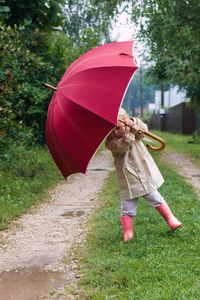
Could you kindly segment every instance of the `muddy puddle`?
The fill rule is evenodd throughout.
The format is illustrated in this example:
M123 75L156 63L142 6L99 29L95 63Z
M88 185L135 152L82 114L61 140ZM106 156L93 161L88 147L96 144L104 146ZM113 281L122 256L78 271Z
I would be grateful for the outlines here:
M0 300L34 300L38 299L38 297L43 295L51 290L61 288L63 287L67 276L62 273L50 271L44 271L36 269L24 269L22 270L17 270L5 272L0 273Z
M85 211L80 211L82 210L79 211L67 210L60 216L67 217L79 217L85 215Z

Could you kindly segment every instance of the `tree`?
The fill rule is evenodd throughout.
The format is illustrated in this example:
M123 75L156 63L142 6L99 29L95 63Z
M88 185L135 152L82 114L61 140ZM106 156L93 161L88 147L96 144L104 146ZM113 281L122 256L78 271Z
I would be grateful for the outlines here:
M6 20L6 19L8 16L10 12L10 8L5 4L5 0L1 0L0 9L0 20L2 21Z
M135 115L138 108L145 107L150 103L154 102L155 85L149 82L148 77L148 75L149 69L145 69L143 68L141 73L139 69L132 79L126 93L124 100L123 105L126 109L128 111L133 115ZM140 88L141 86L142 92L142 96ZM144 99L141 99L141 95L142 97ZM141 85L142 82L142 86L139 85Z
M65 1L63 0L36 0L32 1L26 0L4 0L4 5L9 8L9 14L6 20L6 24L11 26L23 24L25 21L33 31L34 28L39 28L43 30L50 30L54 27L62 26L63 19L62 6Z
M162 62L163 74L170 82L177 84L187 90L189 96L193 102L200 104L200 30L199 26L200 20L200 6L198 0L144 0L138 1L132 0L133 6L133 19L140 26L139 33L140 38L147 43L150 50L150 59L154 61L156 66L157 66ZM161 68L157 67L158 72L159 73Z
M93 38L94 36L99 43L103 41L110 41L109 32L110 23L113 17L117 14L118 8L118 4L123 2L120 0L103 1L97 0L67 0L64 7L65 15L65 24L64 29L66 33L73 37L75 44L79 44L81 41L81 37L85 36L86 38L88 31L89 33L93 32Z
M30 128L37 142L44 142L45 123L48 105L51 98L52 93L43 86L42 82L47 82L53 85L57 84L67 67L83 53L101 43L104 31L104 36L108 36L108 21L110 18L107 2L106 4L96 0L84 1L86 2L75 0L71 1L57 0L38 0L30 2L26 0L2 0L0 6L0 13L3 17L0 26L1 39L0 44L0 114L1 118L0 123L0 139L2 145L9 145L11 140L20 140L18 136L23 136L25 128ZM69 25L76 24L71 27L65 27L65 32L62 28L63 21L65 17L70 19ZM77 18L75 12L78 12L79 19L79 23L70 23ZM68 5L67 17L63 11L64 5ZM74 11L75 7L79 11ZM105 10L102 8L106 6Z

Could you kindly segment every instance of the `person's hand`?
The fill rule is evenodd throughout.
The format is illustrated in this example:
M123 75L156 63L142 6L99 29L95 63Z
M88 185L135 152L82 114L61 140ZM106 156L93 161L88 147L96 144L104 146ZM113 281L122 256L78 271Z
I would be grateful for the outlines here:
M125 132L126 128L125 124L123 122L119 121L118 120L117 127L114 128L109 135L110 138L119 138L123 136Z
M129 118L125 119L125 121L126 125L130 127L130 132L134 134L136 134L138 132L139 128L137 124L135 119L130 119Z
M126 124L125 126L124 122L122 122L119 120L118 119L117 127L114 129L117 137L121 137L124 135L126 128Z

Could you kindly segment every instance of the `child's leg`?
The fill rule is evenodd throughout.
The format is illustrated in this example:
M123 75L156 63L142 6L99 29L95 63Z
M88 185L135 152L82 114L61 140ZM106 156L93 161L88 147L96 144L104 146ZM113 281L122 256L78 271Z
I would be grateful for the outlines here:
M171 210L168 205L164 199L157 190L154 191L144 196L145 199L149 202L151 206L155 207L156 209L160 214L166 221L171 230L175 230L181 226L182 224L173 214Z
M136 214L137 208L137 199L131 199L129 200L125 200L121 202L121 218L120 218L123 229L123 238L124 242L126 242L132 239L134 234L133 231L133 216L137 215Z
M132 216L132 217L136 215L137 211L137 205L138 199L136 198L137 199L133 199L125 200L121 201L121 216L125 216L129 215L127 216Z
M151 206L155 208L159 206L163 203L165 203L165 200L164 199L158 191L159 190L155 190L155 191L149 193L143 196L145 199L146 200L148 201Z

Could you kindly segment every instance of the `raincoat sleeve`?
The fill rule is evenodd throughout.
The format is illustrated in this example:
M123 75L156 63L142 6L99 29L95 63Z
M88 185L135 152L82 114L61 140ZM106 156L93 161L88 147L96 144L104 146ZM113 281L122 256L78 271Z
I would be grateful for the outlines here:
M136 122L139 128L140 128L145 131L148 131L148 126L140 120L141 119L136 118ZM135 134L135 138L139 140L142 140L140 139L144 138L144 134L139 132Z

